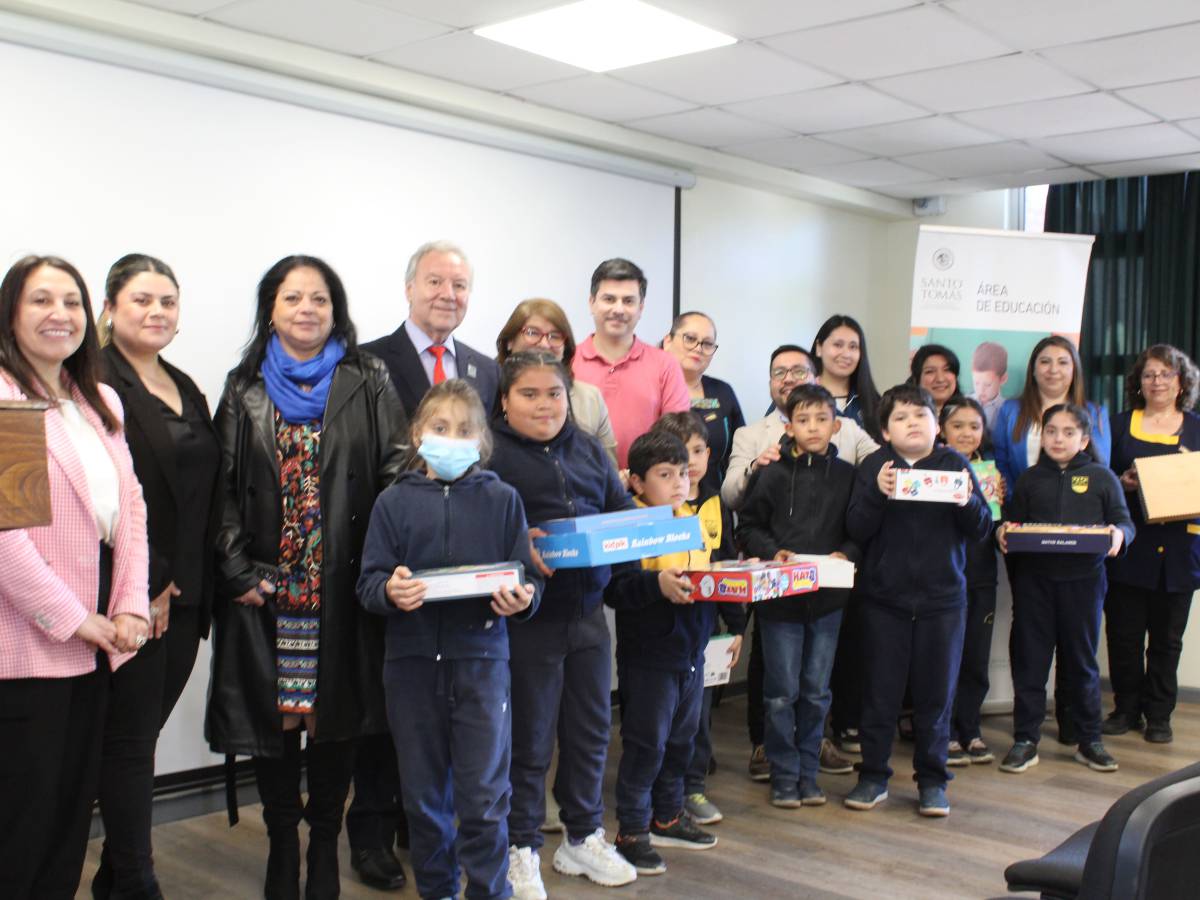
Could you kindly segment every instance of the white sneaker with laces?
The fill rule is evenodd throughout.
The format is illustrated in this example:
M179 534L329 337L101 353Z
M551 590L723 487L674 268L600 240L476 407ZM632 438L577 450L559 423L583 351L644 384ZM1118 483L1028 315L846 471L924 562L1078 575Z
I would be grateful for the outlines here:
M508 882L512 888L514 900L547 900L547 896L540 873L540 860L536 851L529 847L509 846L509 861Z
M558 872L568 875L583 875L596 884L609 887L621 886L636 881L637 871L617 850L614 845L606 841L603 828L599 828L577 845L572 845L569 838L565 838L554 854L552 867Z

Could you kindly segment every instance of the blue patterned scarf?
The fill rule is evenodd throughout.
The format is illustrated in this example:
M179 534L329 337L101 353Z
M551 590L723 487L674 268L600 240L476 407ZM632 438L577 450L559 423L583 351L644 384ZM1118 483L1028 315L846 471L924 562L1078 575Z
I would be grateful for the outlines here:
M346 353L341 340L331 339L326 342L321 353L307 361L296 360L285 351L277 334L273 334L267 346L262 371L268 395L285 420L293 424L322 420L335 369ZM310 390L303 390L301 385L308 386Z

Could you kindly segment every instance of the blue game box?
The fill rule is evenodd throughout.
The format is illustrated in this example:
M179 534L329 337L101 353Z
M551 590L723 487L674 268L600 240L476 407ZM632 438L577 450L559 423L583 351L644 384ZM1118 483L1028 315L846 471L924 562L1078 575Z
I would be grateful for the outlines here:
M552 520L538 525L548 535L534 539L534 546L547 566L553 569L601 566L658 556L688 550L701 549L704 545L697 517L674 517L670 506L657 506L581 517Z

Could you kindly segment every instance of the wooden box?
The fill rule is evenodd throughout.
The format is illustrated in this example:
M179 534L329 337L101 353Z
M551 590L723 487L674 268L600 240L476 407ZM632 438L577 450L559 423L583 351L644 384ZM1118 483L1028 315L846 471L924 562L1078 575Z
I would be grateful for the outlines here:
M1134 464L1139 484L1139 495L1147 523L1159 523L1200 518L1200 452L1181 452L1135 459Z
M51 514L44 416L48 404L34 401L0 401L0 529L9 529L45 526L51 524Z

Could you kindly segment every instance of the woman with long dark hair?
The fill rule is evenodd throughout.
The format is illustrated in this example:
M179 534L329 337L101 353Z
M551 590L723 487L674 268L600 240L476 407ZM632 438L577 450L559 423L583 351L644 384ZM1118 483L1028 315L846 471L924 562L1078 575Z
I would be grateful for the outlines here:
M339 894L337 843L353 766L353 740L387 731L382 694L382 623L359 607L355 591L363 542L374 500L403 467L407 421L384 364L358 350L343 283L328 263L311 256L290 256L274 264L260 280L254 331L240 363L228 376L215 418L223 454L223 517L217 540L217 556L228 602L215 606L213 675L205 732L213 751L252 756L270 844L265 886L267 897L299 897L299 819L309 822L306 896L312 900ZM301 730L307 730L307 803L301 803Z
M822 324L813 341L810 355L817 369L818 382L834 396L840 414L852 418L877 441L881 440L877 411L880 396L872 378L865 337L862 327L853 317L838 314L830 317Z

